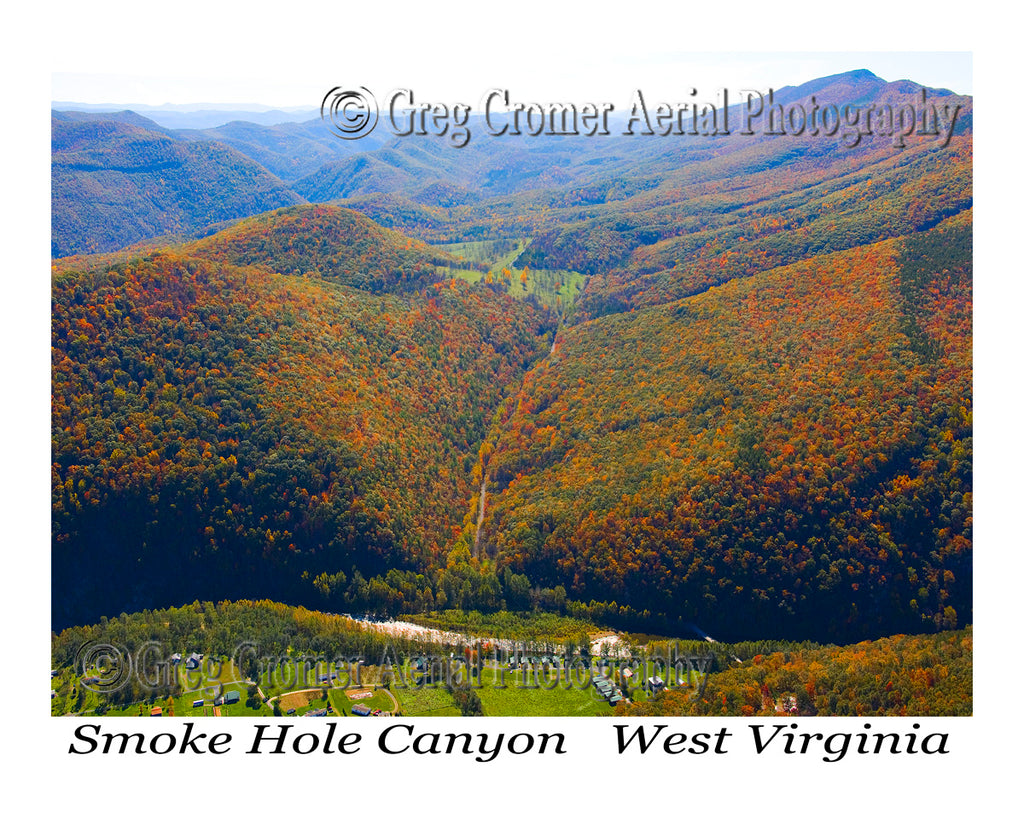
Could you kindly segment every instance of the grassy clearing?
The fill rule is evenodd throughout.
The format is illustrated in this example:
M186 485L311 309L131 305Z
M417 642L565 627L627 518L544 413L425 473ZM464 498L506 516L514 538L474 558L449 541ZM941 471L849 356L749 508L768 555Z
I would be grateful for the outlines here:
M409 716L460 716L460 710L455 704L452 696L443 685L418 688L393 685L391 690L398 701L403 714Z
M486 716L583 716L606 715L613 713L613 709L591 685L584 687L575 683L568 685L564 677L556 678L555 671L550 671L546 677L534 675L528 678L522 671L508 671L502 680L500 673L495 669L487 668L482 675L482 687L477 690Z
M476 241L436 245L435 247L472 263L488 265L492 272L500 272L502 267L511 267L529 244L530 239L509 239Z
M447 268L439 268L448 276L462 279L473 284L484 281L501 286L513 297L523 299L531 296L539 302L561 315L568 315L587 278L576 271L548 269L515 269L515 262L529 244L529 239L506 239L439 245L438 247L475 264L485 264L489 266L487 271Z
M483 671L476 690L486 716L587 716L612 714L613 710L591 685L567 684L564 678L557 679L553 671L540 680L535 676L528 679L522 671L507 670L504 675L497 669L488 666ZM392 691L398 700L403 714L409 716L458 716L460 711L444 684L440 683L419 688L392 686ZM545 690L541 685L547 686L550 690Z

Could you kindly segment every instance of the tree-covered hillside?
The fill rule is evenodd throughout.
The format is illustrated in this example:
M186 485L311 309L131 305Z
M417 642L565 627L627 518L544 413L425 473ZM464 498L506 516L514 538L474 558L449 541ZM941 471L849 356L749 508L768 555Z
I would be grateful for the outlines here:
M145 118L83 119L55 112L52 122L51 252L54 258L79 253L111 251L162 234L186 234L212 224L304 201L264 168L233 149L215 142L182 142L160 129L140 127Z
M246 267L170 248L96 273L64 273L53 284L53 610L55 624L196 596L274 595L292 598L313 594L312 578L324 571L372 574L438 560L453 526L460 523L476 451L502 393L544 349L549 316L528 305L453 281L428 285L431 258L361 218L334 214L329 239L356 251L345 259L348 285L313 276L281 275L270 270L295 271L303 249L270 245ZM234 233L204 243L196 252L214 257L255 252ZM262 222L273 236L304 216L290 210ZM422 287L387 292L381 283L402 284L403 272L422 277Z
M972 558L971 228L968 214L925 234L868 245L735 280L694 297L587 322L561 333L556 351L505 400L480 457L489 487L481 541L498 562L543 584L564 583L570 598L605 600L712 624L726 639L765 635L838 639L931 627L950 628L971 619Z

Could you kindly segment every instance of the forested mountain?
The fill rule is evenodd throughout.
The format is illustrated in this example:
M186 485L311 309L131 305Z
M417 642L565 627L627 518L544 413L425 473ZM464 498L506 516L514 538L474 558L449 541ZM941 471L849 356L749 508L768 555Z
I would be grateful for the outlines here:
M311 201L326 201L368 194L396 194L410 200L451 207L497 198L520 195L525 191L541 188L559 188L593 172L582 160L595 157L591 148L566 137L544 137L520 139L481 136L464 147L455 149L437 137L393 137L381 148L325 165L312 174L296 182L292 188ZM455 200L433 199L429 193L440 185L466 192ZM467 217L482 220L486 211L472 211ZM483 122L475 122L476 126L483 129Z
M132 110L101 112L70 110L65 111L52 110L51 115L52 121L65 123L106 122L113 122L136 127L148 131L156 132L173 138L175 132Z
M966 214L929 232L830 254L726 284L695 297L594 320L560 333L556 351L502 404L481 462L488 481L483 540L499 562L542 583L563 582L572 598L612 599L639 609L677 612L685 619L714 622L726 637L749 638L751 629L822 639L930 626L951 627L971 608L971 224Z
M391 567L435 563L464 512L472 463L503 389L517 379L544 348L548 316L526 304L457 282L433 283L431 262L438 255L375 226L367 218L318 205L256 218L195 245L167 249L102 271L59 275L53 285L53 558L55 623L80 622L112 608L130 609L198 594L300 596L313 592L312 577L321 572L361 570L368 577ZM329 258L331 269L308 269L313 251L302 243L333 242L346 253Z
M764 161L767 147L753 148L733 176L719 183L707 182L694 189L681 180L675 194L662 188L659 195L682 203L655 207L649 213L632 219L609 217L538 237L524 263L535 263L537 255L597 273L580 308L580 318L660 303L701 292L724 281L823 254L925 230L972 205L972 151L970 137L955 137L947 148L926 144L896 152L888 145L876 145L854 156L818 156L814 150L800 151L782 167ZM597 266L585 256L594 231L605 237L613 263Z
M243 221L210 237L185 245L182 250L190 255L235 265L258 266L272 272L311 276L371 292L415 291L441 280L436 266L458 265L459 260L447 253L382 227L363 215L339 207L306 205L260 215Z
M839 647L796 647L752 657L750 662L717 665L700 697L685 689L666 692L645 703L624 704L617 709L617 715L642 716L690 715L753 716L968 716L972 715L973 629L914 636L901 635Z
M185 142L175 139L158 127L144 128L145 118L132 115L99 119L55 112L52 122L52 255L58 257L78 253L116 250L138 241L167 233L185 234L214 223L304 201L264 168L233 149L217 143Z
M233 121L213 128L177 131L176 137L190 140L213 141L229 146L258 163L283 180L290 182L313 173L324 165L350 155L373 150L390 140L386 134L376 132L358 140L344 140L338 138L326 128L322 120L318 118L301 122L290 122L273 125L261 125L253 121Z
M241 121L271 127L282 124L308 121L320 115L315 105L285 109L273 109L261 105L231 104L166 104L157 106L144 104L95 104L64 101L54 101L51 106L54 111L65 112L80 112L103 118L109 116L111 112L127 109L134 111L163 128L174 131L217 128L227 123Z

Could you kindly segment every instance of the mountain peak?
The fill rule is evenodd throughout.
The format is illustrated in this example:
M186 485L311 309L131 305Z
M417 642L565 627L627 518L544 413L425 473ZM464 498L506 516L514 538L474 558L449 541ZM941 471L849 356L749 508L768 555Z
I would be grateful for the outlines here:
M863 69L856 69L846 72L842 72L831 77L832 79L845 78L860 80L875 80L882 81L882 79L869 70L861 68Z

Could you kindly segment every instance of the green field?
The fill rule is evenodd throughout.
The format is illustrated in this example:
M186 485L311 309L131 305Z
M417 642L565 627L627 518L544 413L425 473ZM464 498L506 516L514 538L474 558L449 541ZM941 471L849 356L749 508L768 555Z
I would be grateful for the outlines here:
M451 694L442 686L425 686L421 688L407 687L401 687L394 685L391 690L400 704L402 714L408 716L460 716L460 710L455 704Z
M585 676L582 682L573 679L568 685L564 675L556 679L553 669L539 679L535 674L528 678L522 670L506 670L504 675L496 667L488 666L483 670L477 691L485 716L579 716L612 715L614 710ZM455 716L460 713L451 695L442 684L425 686L419 689L394 685L391 689L400 703L404 716ZM630 693L637 700L647 700L647 692L639 690ZM669 675L668 682L675 682L674 675Z
M341 689L333 689L330 694L332 703L338 713L351 715L351 710L354 705L361 704L372 710L379 709L384 712L391 712L394 708L394 704L385 691L377 691L370 697L354 700L349 697L347 692Z
M473 263L487 265L491 271L500 272L502 267L511 267L529 244L529 239L501 239L495 240L474 241L436 245L437 248Z
M489 266L486 272L474 269L440 268L446 275L474 283L487 280L496 285L504 285L507 292L514 297L522 299L532 295L540 303L562 315L567 315L585 284L587 277L575 271L548 269L530 269L526 271L526 281L521 280L524 270L513 267L516 261L529 244L529 239L509 239L437 245L437 247L474 264Z
M553 671L538 680L535 675L529 678L519 671L507 671L503 681L497 669L485 669L482 678L482 686L478 691L486 716L580 716L609 715L614 713L613 708L603 699L592 685L582 686L574 683L567 686L564 677L557 680ZM533 686L551 686L550 690Z

